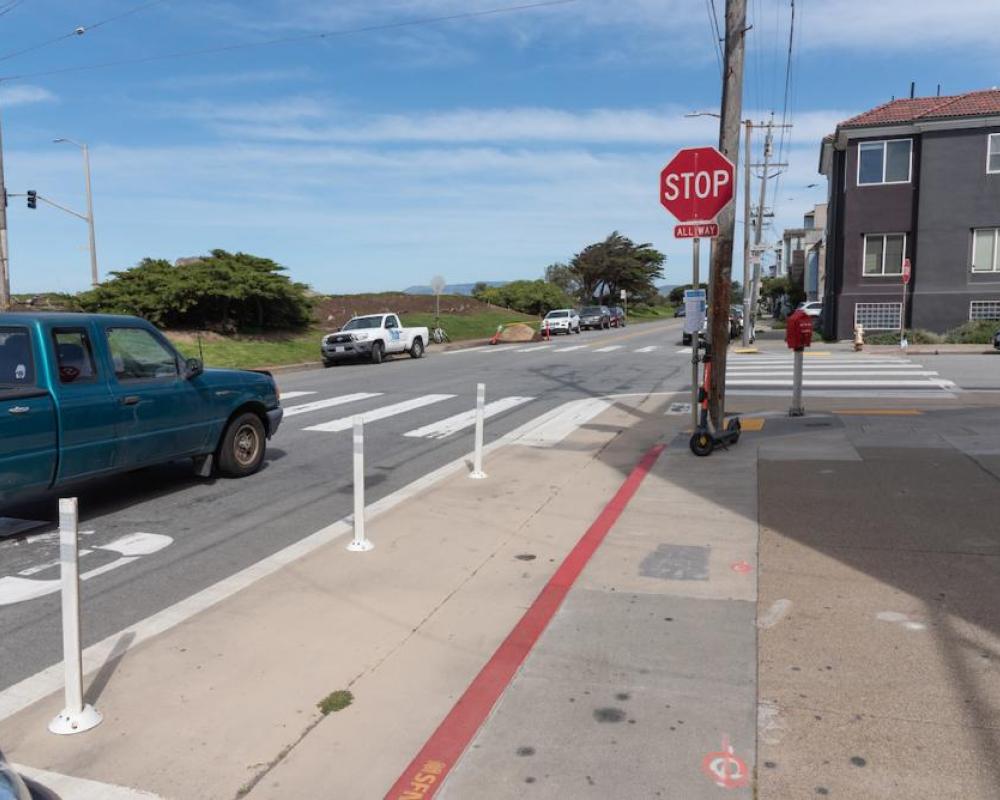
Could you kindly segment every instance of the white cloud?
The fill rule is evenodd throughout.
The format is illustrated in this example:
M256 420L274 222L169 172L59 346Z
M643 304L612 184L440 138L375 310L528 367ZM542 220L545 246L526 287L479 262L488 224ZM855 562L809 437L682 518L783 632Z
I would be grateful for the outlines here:
M48 102L54 102L57 98L53 93L42 87L30 85L13 85L0 88L0 107L7 107Z

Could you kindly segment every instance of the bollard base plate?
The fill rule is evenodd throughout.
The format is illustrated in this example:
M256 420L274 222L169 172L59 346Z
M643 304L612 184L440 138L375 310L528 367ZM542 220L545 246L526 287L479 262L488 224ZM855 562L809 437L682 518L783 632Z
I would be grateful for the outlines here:
M476 480L482 480L488 477L487 473L480 471L474 471L469 474L469 478Z
M800 417L805 416L805 412L804 408L798 407L800 408L793 408L795 407L789 409L789 417Z
M370 540L364 539L362 540L352 540L348 545L346 549L352 552L367 552L373 550L375 546Z
M92 706L87 703L80 712L71 712L66 708L56 716L48 725L48 730L52 733L59 735L68 735L85 732L99 725L104 717Z

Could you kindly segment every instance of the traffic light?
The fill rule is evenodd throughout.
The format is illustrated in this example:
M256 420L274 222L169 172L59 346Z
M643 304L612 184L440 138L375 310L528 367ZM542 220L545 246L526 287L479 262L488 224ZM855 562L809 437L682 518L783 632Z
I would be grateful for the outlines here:
M37 209L37 192L34 190L27 190L27 207L30 209Z

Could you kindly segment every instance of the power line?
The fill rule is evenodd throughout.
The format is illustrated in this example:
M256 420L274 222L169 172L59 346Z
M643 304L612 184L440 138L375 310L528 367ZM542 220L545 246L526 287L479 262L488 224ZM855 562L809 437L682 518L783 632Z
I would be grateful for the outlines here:
M3 16L7 14L23 2L23 0L11 0L0 8L0 16Z
M790 139L789 129L786 125L790 111L790 101L793 82L793 59L795 40L795 27L796 13L795 0L790 0L790 20L783 99L782 126L779 136L778 157L779 162L783 162L786 145ZM774 211L778 201L781 181L781 172L776 176L772 211Z
M578 2L578 0L545 0L539 2L431 17L346 29L333 30L283 37L260 41L178 51L136 58L100 62L41 71L0 76L0 82L6 82L124 66L128 66L168 60L235 51L314 40L447 22L562 5ZM163 0L152 0L159 3Z
M150 0L148 2L138 5L118 14L91 24L78 26L68 33L16 50L0 55L0 61L5 61L18 56L44 48L65 40L90 32L110 23L131 15L156 4L164 2L164 0ZM13 7L9 5L6 10L0 13L5 13ZM15 5L24 0L13 0Z
M715 0L706 0L705 6L709 17L710 25L710 30L713 40L714 48L721 76L723 72L723 55L721 47L721 35L719 27Z

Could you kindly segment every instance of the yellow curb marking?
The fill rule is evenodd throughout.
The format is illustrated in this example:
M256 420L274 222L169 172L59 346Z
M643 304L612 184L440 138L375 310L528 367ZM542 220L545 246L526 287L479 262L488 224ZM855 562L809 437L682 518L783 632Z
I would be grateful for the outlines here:
M805 356L830 356L832 352L828 351L808 351L803 352Z
M766 420L760 417L753 417L747 418L741 418L741 429L744 431L761 431L764 427Z
M756 354L760 352L758 348L740 348L733 351L737 354Z
M850 409L848 410L841 410L832 412L838 415L877 416L916 416L921 415L925 412L917 409Z

